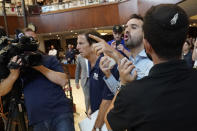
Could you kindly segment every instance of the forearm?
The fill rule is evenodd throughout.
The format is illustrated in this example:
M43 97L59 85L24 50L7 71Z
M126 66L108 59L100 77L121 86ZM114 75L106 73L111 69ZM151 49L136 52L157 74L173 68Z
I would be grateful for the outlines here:
M0 96L3 96L9 93L13 87L14 84L17 78L17 77L13 75L10 73L10 74L6 79L2 80L2 82L0 84Z
M106 112L104 119L104 121L106 125L108 130L112 130L110 124L109 124L107 119L107 115L114 106L114 103L116 99L117 95L119 92L120 91L117 91L113 99L112 100L112 101L109 107Z
M116 93L120 84L120 82L116 80L114 76L111 74L110 77L106 78L106 77L103 78L107 86L113 94L117 94Z
M42 66L38 66L32 67L42 73L45 77L54 83L63 87L64 86L66 85L68 81L67 80L66 74L61 72L54 71L45 67L46 66L40 65Z
M104 123L104 119L106 111L110 105L111 101L112 100L102 100L99 110L99 111L96 121L94 125L94 127L99 128L101 128L102 127Z
M113 55L111 57L115 60L118 65L120 64L120 60L125 57L121 54L121 53L114 49L113 51Z

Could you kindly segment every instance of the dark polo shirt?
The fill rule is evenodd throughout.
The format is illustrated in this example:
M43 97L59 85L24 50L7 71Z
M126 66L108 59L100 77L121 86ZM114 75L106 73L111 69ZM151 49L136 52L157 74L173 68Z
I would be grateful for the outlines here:
M197 71L188 68L187 64L181 60L175 60L164 63L155 65L150 71L148 76L140 80L137 80L129 84L122 89L119 93L114 104L114 108L111 110L107 116L110 125L114 131L121 131L125 129L129 131L197 131L197 106L196 102L197 98Z
M96 63L92 69L89 63L90 75L89 76L90 88L90 103L92 112L94 112L99 109L100 105L103 99L104 100L112 100L114 96L112 92L109 89L103 79L104 75L105 76L103 72L101 70L99 66L100 58L104 56L102 55L97 59ZM115 66L111 71L115 78L119 78L119 73L117 69L117 66Z

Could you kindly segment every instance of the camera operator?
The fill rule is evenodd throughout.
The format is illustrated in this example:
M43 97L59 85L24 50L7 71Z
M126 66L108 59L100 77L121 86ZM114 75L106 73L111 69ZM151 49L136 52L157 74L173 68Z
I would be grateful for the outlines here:
M67 79L62 67L56 58L53 56L43 55L42 53L40 63L37 65L32 67L28 66L22 67L22 70L17 69L15 70L10 70L10 75L5 79L1 83L1 88L7 88L7 90L1 92L5 94L10 91L12 87L14 82L17 78L22 79L23 83L24 96L25 102L25 106L27 110L28 119L29 121L29 125L33 126L33 131L46 131L48 130L61 131L65 130L74 131L74 127L73 114L70 101L66 97L62 87L67 84ZM30 29L28 28L24 30L24 35L37 39L36 34ZM22 61L17 57L11 58L11 62L16 63L20 65ZM12 81L7 82L5 81L12 79ZM18 77L20 72L20 78Z

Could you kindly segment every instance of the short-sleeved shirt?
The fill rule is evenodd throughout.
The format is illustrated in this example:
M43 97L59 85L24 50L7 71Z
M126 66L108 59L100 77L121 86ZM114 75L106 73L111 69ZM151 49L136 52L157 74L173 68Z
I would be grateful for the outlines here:
M63 91L62 87L52 82L39 72L31 68L27 68L25 69L24 70L24 74L23 72L22 77L24 81L24 89L25 105L27 109L28 116L29 122L30 125L35 124L44 120L46 120L63 113L72 112L72 110L71 105L69 99L65 96L65 92ZM42 58L42 64L46 67L52 70L59 72L63 72L63 68L62 67L58 61L55 56L51 56L43 55Z
M196 103L197 97L196 93L197 91L196 85L197 77L197 71L192 69L188 68L185 62L186 61L178 60L171 61L155 65L150 71L148 76L130 83L121 89L114 103L114 107L107 116L108 121L113 130L114 131L123 131L125 128L129 131L193 131L197 130L197 107Z
M90 103L92 112L93 112L99 109L99 107L102 101L102 99L107 100L112 100L114 96L113 94L108 88L103 79L104 75L104 74L99 67L99 63L102 56L100 56L97 60L95 65L92 69L89 63L90 75L89 76L90 88ZM115 75L113 76L119 77L118 71L114 70L116 69L114 68L113 67L112 72ZM117 67L116 68L117 70Z

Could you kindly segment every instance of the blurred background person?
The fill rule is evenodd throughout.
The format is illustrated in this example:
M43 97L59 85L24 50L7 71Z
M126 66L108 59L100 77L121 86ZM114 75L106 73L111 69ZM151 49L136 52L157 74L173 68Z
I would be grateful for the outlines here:
M54 47L54 45L51 45L50 48L48 55L55 56L57 56L57 51Z
M68 50L67 50L65 55L67 62L67 64L73 64L75 61L75 50L73 49L73 45L72 44L68 44Z
M80 88L79 79L81 79L81 84L83 91L85 99L86 113L87 115L90 104L89 91L89 76L88 61L87 59L83 57L79 54L77 57L76 62L75 76L75 80L76 88L78 89Z
M194 43L194 47L192 56L192 60L195 61L194 64L194 68L197 68L197 37Z
M193 68L194 61L192 59L192 55L191 46L189 42L190 41L185 41L184 43L182 52L183 58L186 62L188 66L188 67Z

